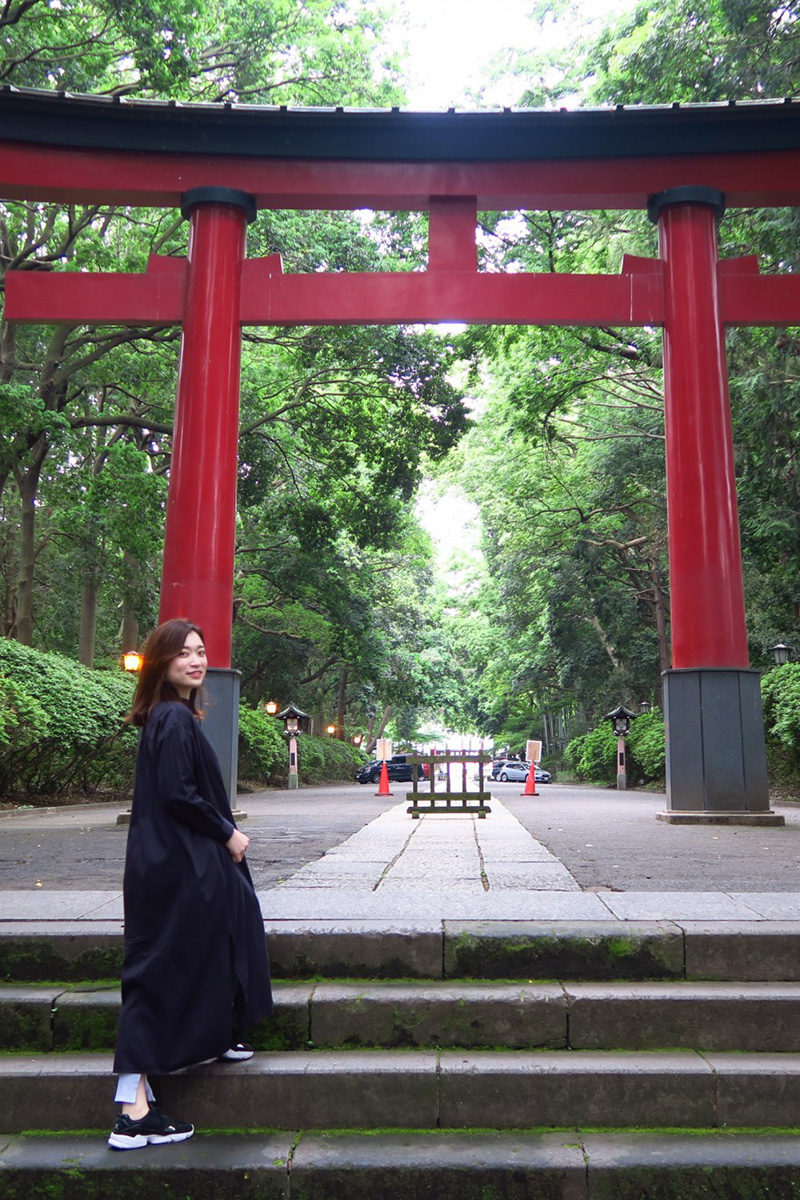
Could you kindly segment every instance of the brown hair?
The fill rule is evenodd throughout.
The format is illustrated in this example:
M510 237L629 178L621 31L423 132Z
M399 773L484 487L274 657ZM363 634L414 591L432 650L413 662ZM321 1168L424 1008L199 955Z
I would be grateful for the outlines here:
M150 634L144 649L143 660L131 710L126 721L137 726L144 726L156 704L166 700L181 702L181 698L166 677L169 664L181 651L189 633L194 632L204 640L203 630L192 622L181 618L175 618L162 623ZM193 689L186 704L196 716L203 716L197 702L202 696L201 689Z

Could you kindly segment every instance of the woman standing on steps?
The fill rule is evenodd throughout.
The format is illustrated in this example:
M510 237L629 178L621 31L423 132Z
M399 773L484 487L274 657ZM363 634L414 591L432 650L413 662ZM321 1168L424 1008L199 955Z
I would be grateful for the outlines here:
M186 1140L195 1132L191 1124L171 1120L156 1107L148 1078L214 1058L240 1060L252 1057L252 1049L239 1040L244 1030L271 1012L272 1005L263 921L245 859L249 838L236 828L216 756L201 728L199 701L207 667L202 631L188 620L174 619L162 624L149 638L129 720L141 729L124 877L125 954L122 972L122 1002L114 1067L118 1077L116 1099L123 1106L107 1142L116 1150Z

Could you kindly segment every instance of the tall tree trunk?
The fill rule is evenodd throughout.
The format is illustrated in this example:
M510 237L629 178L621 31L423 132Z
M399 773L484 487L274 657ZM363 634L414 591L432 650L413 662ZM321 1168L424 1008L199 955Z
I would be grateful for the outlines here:
M337 731L336 735L339 740L344 740L345 736L346 700L346 695L349 672L348 666L343 666L340 671L339 679L337 703Z
M15 469L14 474L18 484L21 504L20 543L20 556L18 581L16 630L17 640L24 645L32 645L33 621L33 590L35 559L35 505L42 465L48 449L46 437L42 434L37 440L31 452L32 463L24 472Z
M619 669L620 663L616 649L612 644L605 630L596 614L591 613L584 618L590 623L597 633L603 647L615 669Z
M663 673L670 668L670 651L668 633L668 619L666 598L661 583L660 572L656 564L651 564L650 570L653 589L655 618L657 633L659 653L659 682L657 686L656 701L659 708L663 708Z
M16 637L16 623L17 619L16 606L16 590L10 579L5 589L3 620L3 636L12 638Z
M123 580L122 617L120 632L120 650L122 654L139 648L140 628L134 597L139 593L135 582L142 573L142 569L138 561L127 548L123 553L123 565L122 576Z
M4 581L2 605L2 637L16 637L16 615L17 593L16 585L18 572L15 559L16 536L11 527L12 523L8 522L4 534L2 566L2 576Z
M367 752L371 754L374 750L378 740L383 737L385 728L393 713L393 705L387 705L379 722L377 729L370 731L370 736L367 748Z
M139 644L139 625L138 618L126 599L123 603L123 614L120 635L120 649L123 654L130 650L137 649Z
M99 588L96 576L93 574L85 579L81 596L80 628L79 635L79 660L84 666L94 667L94 658L96 634L97 605Z

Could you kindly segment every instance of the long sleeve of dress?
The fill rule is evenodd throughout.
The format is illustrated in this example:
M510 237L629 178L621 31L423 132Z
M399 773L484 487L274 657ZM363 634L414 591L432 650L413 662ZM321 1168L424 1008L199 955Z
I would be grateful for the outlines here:
M216 807L203 797L197 789L198 767L198 736L191 724L196 720L186 708L178 704L171 704L158 723L158 728L153 731L158 792L162 802L171 816L207 836L223 843L227 842L234 832L235 825L221 814Z

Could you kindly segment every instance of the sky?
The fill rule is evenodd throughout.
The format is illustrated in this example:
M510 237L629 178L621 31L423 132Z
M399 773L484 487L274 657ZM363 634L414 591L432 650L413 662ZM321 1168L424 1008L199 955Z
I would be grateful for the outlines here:
M532 48L535 40L541 50L542 28L527 16L535 0L467 0L401 0L408 15L409 66L407 76L408 108L419 111L442 111L452 105L463 108L473 107L462 99L468 89L476 90L487 77L491 57L508 47ZM434 540L444 575L452 552L475 553L479 536L478 509L455 487L442 494L434 488L424 488L417 503L417 516ZM588 23L627 8L633 0L580 0ZM522 89L521 81L508 80L491 90L486 99L499 106L515 104Z
M481 79L485 81L491 56L507 47L542 49L543 30L527 16L535 0L449 0L401 0L409 19L408 41L410 53L409 108L421 111L441 111L452 105L467 107L461 98L468 87L476 88ZM587 23L629 7L633 0L580 0ZM492 89L487 99L498 106L515 104L521 89L519 82L508 80ZM574 24L568 32L574 33Z
M470 84L475 86L493 54L509 44L523 45L531 37L531 23L525 16L532 0L495 0L489 5L483 0L404 0L409 16L409 42L412 70L409 86L409 106L415 109L434 111L445 109L459 98Z

